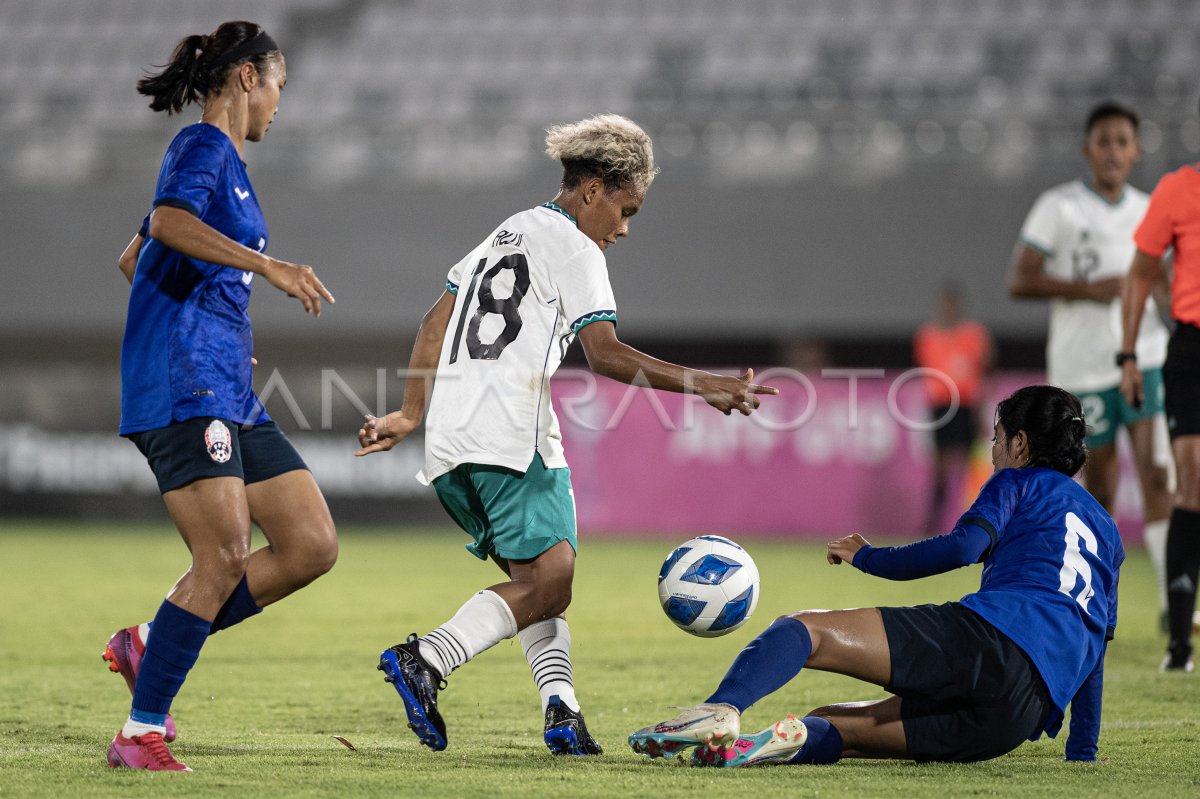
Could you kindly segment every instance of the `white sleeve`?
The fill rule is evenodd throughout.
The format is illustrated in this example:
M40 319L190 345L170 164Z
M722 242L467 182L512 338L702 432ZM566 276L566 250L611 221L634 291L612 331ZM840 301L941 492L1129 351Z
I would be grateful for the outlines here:
M560 306L571 333L576 334L585 326L595 321L606 321L617 322L616 305L609 279L605 260L598 248L586 248L567 260L556 273L556 284Z
M478 257L478 247L470 253L451 268L447 275L445 289L451 293L456 295L465 275L469 275L471 267L476 261Z
M1039 197L1030 211L1021 230L1021 243L1034 249L1046 256L1055 256L1055 245L1060 219L1060 205L1048 191Z

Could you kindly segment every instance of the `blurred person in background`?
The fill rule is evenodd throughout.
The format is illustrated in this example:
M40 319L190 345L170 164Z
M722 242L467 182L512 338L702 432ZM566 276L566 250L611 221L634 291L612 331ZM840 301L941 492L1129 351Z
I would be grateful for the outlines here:
M1167 424L1178 478L1166 544L1166 573L1169 633L1168 650L1160 668L1165 671L1193 672L1194 664L1192 638L1200 624L1195 608L1197 582L1200 577L1200 164L1189 164L1163 177L1151 195L1147 209L1133 237L1136 245L1121 303L1123 326L1116 359L1122 365L1121 390L1127 403L1135 407L1151 407L1155 402L1156 385L1148 378L1142 359L1141 336L1154 313L1147 311L1147 298L1166 273L1163 262L1168 250L1175 252L1171 277L1171 315L1175 321L1162 370Z
M1128 433L1142 495L1145 545L1158 579L1163 627L1166 623L1167 596L1165 559L1172 472L1170 452L1164 416L1163 371L1168 333L1152 301L1146 297L1147 308L1131 348L1145 388L1145 402L1135 407L1121 395L1121 362L1113 360L1122 339L1119 295L1134 252L1133 234L1147 207L1148 195L1125 182L1141 153L1138 135L1140 119L1136 112L1110 101L1095 106L1086 120L1082 150L1091 175L1047 190L1037 199L1024 224L1015 256L1009 288L1013 297L1051 300L1046 360L1048 381L1079 396L1091 427L1087 442L1089 457L1084 472L1084 485L1113 514L1120 474L1116 440L1121 427ZM1165 305L1166 283L1160 280L1157 290Z
M258 24L231 20L207 35L191 35L180 41L162 71L137 82L153 110L178 113L190 102L203 105L200 121L181 129L164 156L150 215L118 261L132 285L122 352L122 434L138 446L154 473L168 511L191 554L191 566L163 600L152 622L128 627L112 635L103 657L124 677L133 693L132 713L109 747L108 764L113 767L190 772L165 746L177 734L169 708L209 635L250 617L330 570L338 554L335 529L324 499L304 461L266 413L252 387L252 334L247 309L254 275L297 299L315 316L333 298L310 268L266 256L267 226L241 157L246 143L262 141L277 112L287 76L283 53ZM269 544L250 553L252 522L261 528Z
M989 332L982 323L964 318L962 290L957 284L947 282L938 293L935 317L919 328L914 339L914 361L917 366L938 373L926 377L923 382L934 430L935 456L934 484L925 521L924 532L929 533L942 528L942 519L947 509L946 499L949 487L961 485L978 431L980 406L984 398L984 381L994 364L994 349ZM950 510L956 515L964 507L955 500ZM957 498L960 491L951 494Z
M433 486L446 511L474 540L466 549L480 559L492 558L508 579L476 593L439 627L382 652L379 666L404 703L410 726L424 744L437 752L447 746L446 727L437 706L438 692L452 672L502 640L518 637L541 696L545 743L553 754L598 755L603 751L588 731L574 690L570 632L564 614L571 601L577 542L574 494L558 423L550 401L550 379L576 337L580 340L592 371L620 382L697 395L722 412L749 415L759 404L758 394L776 394L776 389L754 385L752 370L739 377L713 374L656 360L621 342L616 335L617 313L604 253L627 233L656 173L650 137L632 121L612 113L549 129L546 153L562 164L563 176L555 199L510 217L449 272L443 293L423 319L412 354L402 408L383 417L368 416L359 434L359 456L389 450L426 422L426 463L417 479ZM426 421L427 381L434 378Z

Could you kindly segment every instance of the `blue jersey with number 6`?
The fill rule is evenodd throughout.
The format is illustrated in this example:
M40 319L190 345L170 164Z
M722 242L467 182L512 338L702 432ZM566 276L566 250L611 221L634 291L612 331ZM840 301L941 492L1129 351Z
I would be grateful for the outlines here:
M1060 713L1047 720L1046 731L1054 734L1060 726L1064 710L1097 663L1116 626L1118 573L1125 556L1115 523L1100 504L1074 480L1054 470L1043 468L1002 469L993 476L958 523L978 525L990 534L993 542L985 555L980 589L961 601L1010 638L1032 659Z
M140 252L132 285L122 351L122 415L120 431L123 435L167 426L172 422L202 416L216 416L244 424L259 424L270 420L253 391L251 365L253 343L248 308L252 273L188 257L149 237ZM243 164L231 140L216 126L198 122L181 130L167 150L160 170L153 205L183 209L229 238L261 253L267 246L267 227Z

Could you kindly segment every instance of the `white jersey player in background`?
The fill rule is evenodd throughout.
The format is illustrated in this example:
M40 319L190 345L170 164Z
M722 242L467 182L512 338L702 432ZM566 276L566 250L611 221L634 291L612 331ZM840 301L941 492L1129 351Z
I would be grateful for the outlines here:
M388 450L426 421L426 464L418 479L432 484L448 513L475 540L467 549L478 557L493 559L509 579L475 594L441 627L382 652L380 666L403 700L412 730L434 751L446 748L446 729L437 708L437 692L452 671L500 641L518 635L541 695L547 745L555 754L601 754L601 748L587 731L573 689L569 630L563 615L570 602L576 549L574 501L558 423L550 403L549 382L574 338L580 338L591 370L616 380L669 391L698 394L718 410L748 415L759 405L757 395L778 392L752 384L752 371L737 378L693 370L654 359L620 342L616 334L617 313L603 251L628 233L629 219L637 212L656 173L650 139L634 122L614 114L549 129L546 153L562 163L565 172L555 200L511 216L450 271L443 295L424 317L413 350L402 409L380 418L368 416L359 434L359 455ZM426 376L433 374L434 383L426 414Z
M1078 395L1091 429L1087 441L1089 455L1084 472L1084 484L1109 513L1113 513L1119 477L1115 437L1122 426L1127 429L1142 491L1145 527L1144 540L1158 578L1163 613L1166 607L1165 564L1166 533L1171 507L1172 464L1163 413L1162 366L1165 360L1168 332L1149 297L1140 328L1135 357L1146 383L1146 398L1141 407L1131 407L1119 391L1121 376L1121 342L1120 292L1135 250L1133 235L1147 208L1149 196L1125 182L1140 153L1137 113L1110 101L1096 106L1088 117L1082 151L1091 168L1091 176L1051 188L1037 199L1022 228L1009 287L1013 297L1051 300L1047 353L1047 381Z

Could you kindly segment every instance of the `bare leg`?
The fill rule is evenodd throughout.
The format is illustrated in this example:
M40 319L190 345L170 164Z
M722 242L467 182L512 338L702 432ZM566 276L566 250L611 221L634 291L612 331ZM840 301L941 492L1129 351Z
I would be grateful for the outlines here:
M575 551L569 542L562 541L532 560L522 561L493 558L509 577L510 581L494 585L487 589L500 596L511 609L519 630L537 622L557 616L565 612L571 601Z
M1167 610L1166 545L1168 520L1171 512L1172 497L1170 487L1170 464L1157 457L1157 445L1165 430L1165 422L1160 416L1140 421L1128 427L1129 433L1143 500L1144 546L1151 561L1159 587L1160 603L1165 617Z
M294 470L267 480L250 484L245 489L251 517L260 526L269 544L250 554L246 572L247 580L255 601L261 607L273 603L308 584L329 570L336 561L338 548L335 527L324 498L310 472L306 470Z
M890 650L880 611L875 608L829 611L804 611L790 616L806 625L812 642L812 652L805 664L806 668L843 674L882 686L888 685L891 678L891 661Z
M1110 515L1113 511L1119 475L1119 466L1115 443L1090 450L1084 467L1084 484L1088 491L1105 509Z
M844 758L909 758L906 737L901 716L901 698L891 695L887 699L829 705L812 710L806 715L824 718L834 726L842 737Z
M201 479L163 494L163 499L172 518L192 555L192 565L167 595L171 603L203 619L212 620L245 573L249 555L251 528L245 489L241 479L233 477L215 477Z
M1169 488L1169 467L1155 459L1155 419L1145 419L1128 427L1133 454L1142 491L1145 521L1149 522L1167 519L1170 514L1172 498Z

